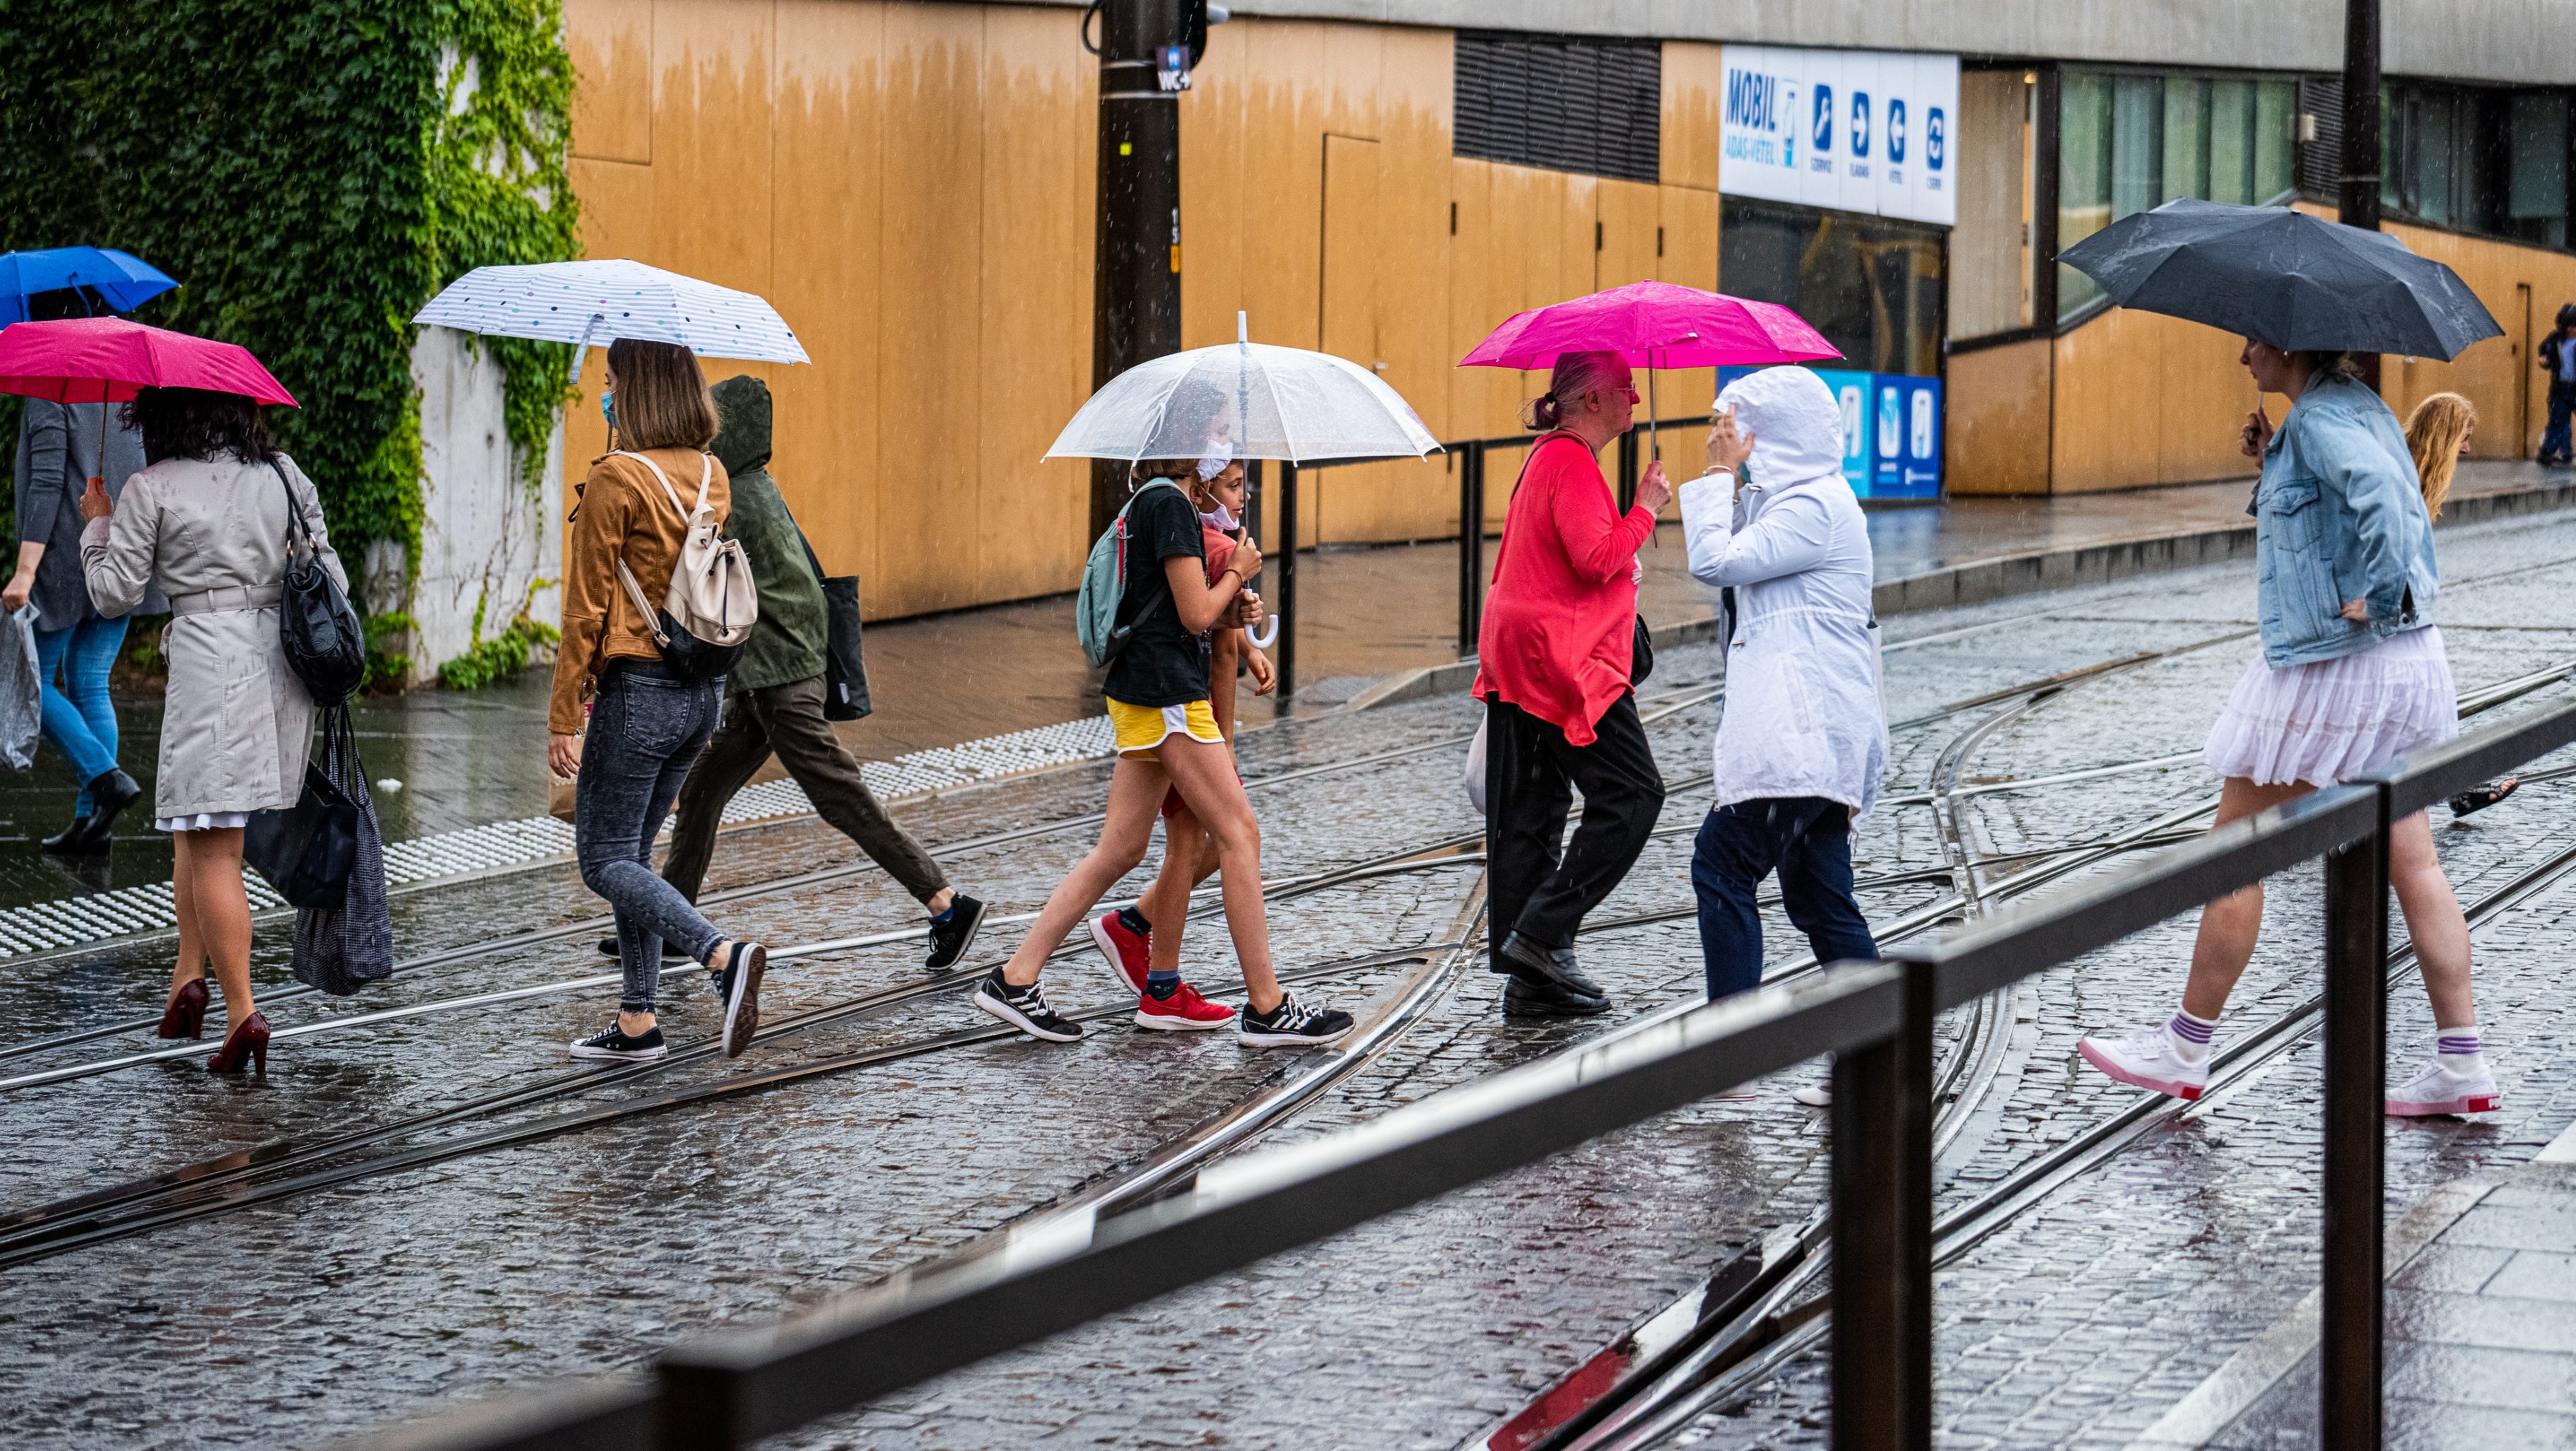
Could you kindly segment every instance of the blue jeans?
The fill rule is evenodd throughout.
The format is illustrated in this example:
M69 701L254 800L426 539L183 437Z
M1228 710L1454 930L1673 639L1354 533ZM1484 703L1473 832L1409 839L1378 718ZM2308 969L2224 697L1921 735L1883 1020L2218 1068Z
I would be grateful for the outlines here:
M2576 415L2576 386L2553 380L2547 392L2547 425L2538 449L2538 456L2543 459L2567 460L2571 454L2571 415Z
M75 815L88 816L93 804L87 784L117 767L118 723L108 691L109 674L127 633L127 618L94 618L63 629L34 631L41 679L41 727L43 736L69 760L82 786ZM66 677L65 688L56 688L58 668Z
M652 846L678 792L716 724L724 681L682 681L658 663L621 660L611 663L600 680L583 746L576 803L576 857L583 882L613 907L623 977L621 1010L653 1012L664 940L704 964L724 938L681 894L650 868Z
M1853 897L1848 810L1842 803L1815 797L1742 800L1711 811L1698 835L1692 864L1708 996L1713 1000L1759 986L1764 955L1756 897L1760 880L1776 869L1781 882L1784 909L1822 963L1878 957L1875 941Z

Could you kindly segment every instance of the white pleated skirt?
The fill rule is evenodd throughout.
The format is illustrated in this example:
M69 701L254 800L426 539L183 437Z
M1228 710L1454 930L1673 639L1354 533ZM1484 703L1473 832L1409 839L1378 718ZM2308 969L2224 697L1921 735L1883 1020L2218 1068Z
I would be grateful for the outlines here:
M2458 733L2457 694L2438 628L2428 625L2394 635L2369 650L2318 662L2274 669L2258 653L2233 690L2207 741L2203 759L2215 773L2268 785L2302 782L2320 786L2340 783L2408 753L2453 739Z

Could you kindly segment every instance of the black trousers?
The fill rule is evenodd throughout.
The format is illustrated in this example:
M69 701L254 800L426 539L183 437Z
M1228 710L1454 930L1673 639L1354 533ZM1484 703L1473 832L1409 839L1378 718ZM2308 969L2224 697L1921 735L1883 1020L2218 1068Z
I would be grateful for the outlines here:
M1634 866L1658 820L1666 793L1632 696L1624 693L1595 725L1596 740L1585 747L1571 746L1560 728L1503 701L1488 701L1486 777L1490 965L1495 972L1509 972L1499 954L1503 941L1515 930L1547 948L1571 946L1583 916L1602 902ZM1585 798L1581 822L1559 859L1575 789Z

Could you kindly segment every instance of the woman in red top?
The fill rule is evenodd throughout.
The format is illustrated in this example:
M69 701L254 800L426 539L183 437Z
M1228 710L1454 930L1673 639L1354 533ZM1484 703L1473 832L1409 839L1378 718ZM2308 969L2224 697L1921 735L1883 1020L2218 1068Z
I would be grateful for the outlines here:
M1665 791L1631 694L1639 550L1672 492L1658 461L1647 468L1630 511L1618 514L1595 456L1628 428L1637 396L1629 367L1614 353L1577 353L1557 358L1548 391L1525 412L1528 426L1549 431L1534 448L1510 501L1481 632L1474 695L1487 703L1486 782L1491 969L1511 977L1504 996L1507 1015L1595 1015L1608 1007L1606 993L1580 970L1571 946L1582 918L1611 892L1635 863L1659 817ZM1582 822L1559 860L1573 788L1585 797Z

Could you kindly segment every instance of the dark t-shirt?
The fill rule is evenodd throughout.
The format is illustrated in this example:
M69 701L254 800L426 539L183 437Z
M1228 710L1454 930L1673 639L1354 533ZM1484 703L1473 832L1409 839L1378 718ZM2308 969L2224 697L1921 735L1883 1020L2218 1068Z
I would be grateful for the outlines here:
M1119 626L1135 625L1134 633L1107 669L1105 695L1132 706L1163 707L1208 698L1208 663L1204 638L1186 628L1173 601L1164 561L1177 555L1204 561L1201 520L1185 492L1176 487L1157 485L1141 490L1128 509L1127 585L1115 618Z

